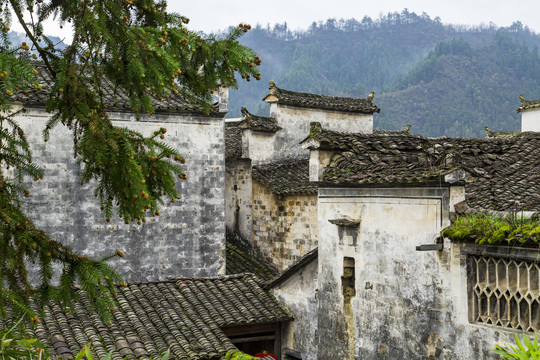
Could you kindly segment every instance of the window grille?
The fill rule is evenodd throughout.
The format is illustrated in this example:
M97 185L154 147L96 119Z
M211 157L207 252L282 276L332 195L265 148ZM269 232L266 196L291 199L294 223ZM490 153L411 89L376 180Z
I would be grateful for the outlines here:
M540 299L539 284L540 264L535 262L487 256L469 256L469 297L470 301L469 314L471 322L530 332L536 332L540 330Z

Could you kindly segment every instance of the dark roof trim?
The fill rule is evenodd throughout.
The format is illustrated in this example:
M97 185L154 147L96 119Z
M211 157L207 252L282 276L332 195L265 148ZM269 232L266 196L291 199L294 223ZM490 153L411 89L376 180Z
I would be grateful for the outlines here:
M308 93L297 92L281 89L276 86L273 81L270 81L269 94L262 100L271 103L275 102L279 104L307 108L366 114L372 114L376 112L380 112L380 108L373 104L374 92L370 93L367 98L355 98L331 96Z
M247 129L264 132L275 133L283 128L278 126L275 118L269 117L265 117L252 114L248 112L246 107L244 105L241 109L242 115L242 120L237 126L238 128L243 129Z
M168 113L192 115L201 115L215 117L224 117L227 112L219 110L220 106L219 101L215 102L207 115L200 105L192 102L179 95L170 94L169 98L158 99L151 96L154 107L156 113ZM33 65L38 72L36 76L38 81L42 88L41 90L35 89L21 89L13 94L12 100L21 103L25 106L32 107L44 107L47 101L53 84L55 80L44 65L38 64ZM107 105L108 111L117 111L132 112L129 95L125 90L117 87L111 80L104 78L102 88L104 92L103 99L104 104Z
M400 130L385 130L375 129L373 132L373 134L380 135L385 135L390 136L395 135L397 136L410 135L410 131L411 125L407 125L404 129Z
M312 262L318 259L318 246L302 257L294 264L288 268L282 273L266 284L263 288L266 289L271 289L283 283Z
M527 100L522 96L520 95L519 97L521 102L521 106L515 110L518 112L518 113L523 111L532 109L536 108L540 108L540 100L536 100L530 101L532 100Z

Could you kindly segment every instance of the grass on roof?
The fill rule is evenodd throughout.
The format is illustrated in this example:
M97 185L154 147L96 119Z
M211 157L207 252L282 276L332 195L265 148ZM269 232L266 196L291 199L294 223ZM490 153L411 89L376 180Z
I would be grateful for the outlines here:
M473 241L479 244L495 244L538 243L540 239L540 222L538 218L531 219L527 219L517 214L507 216L485 215L466 215L460 216L453 222L451 226L442 231L442 235L453 240L469 241Z

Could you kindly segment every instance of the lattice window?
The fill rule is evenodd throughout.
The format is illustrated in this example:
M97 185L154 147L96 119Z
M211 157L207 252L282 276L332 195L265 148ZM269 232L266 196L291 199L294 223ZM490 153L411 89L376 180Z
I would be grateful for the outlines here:
M499 326L529 332L536 332L540 330L540 299L539 284L540 264L535 262L486 256L469 256L469 297L470 301L469 312L471 322Z

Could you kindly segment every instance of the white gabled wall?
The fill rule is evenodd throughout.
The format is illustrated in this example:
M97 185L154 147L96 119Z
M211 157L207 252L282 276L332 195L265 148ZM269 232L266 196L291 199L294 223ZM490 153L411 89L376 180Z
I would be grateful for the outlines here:
M525 110L521 112L522 119L521 126L521 131L524 132L529 131L540 132L540 108Z
M281 105L277 103L270 103L270 116L275 118L282 129L275 134L259 133L249 130L245 136L243 153L249 155L255 165L270 161L276 161L285 158L303 156L307 157L309 153L298 144L308 136L310 129L310 122L320 122L323 127L337 131L363 133L373 133L373 115L304 108ZM248 145L250 149L244 148Z

